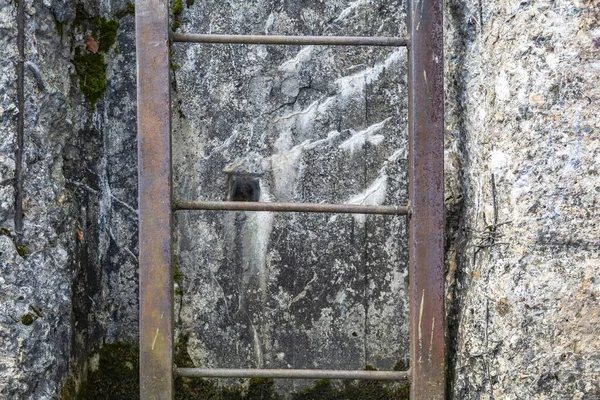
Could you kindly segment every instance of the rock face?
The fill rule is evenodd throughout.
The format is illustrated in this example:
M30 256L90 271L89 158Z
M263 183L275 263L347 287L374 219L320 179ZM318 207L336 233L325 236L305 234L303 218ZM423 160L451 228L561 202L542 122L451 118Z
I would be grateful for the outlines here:
M2 51L0 97L1 154L0 159L2 206L0 221L2 231L0 256L1 262L0 291L1 316L0 345L0 388L3 398L48 398L59 390L68 371L70 340L73 330L70 318L73 276L71 262L75 249L72 217L69 212L62 165L61 151L73 126L67 105L70 88L68 74L59 73L60 68L68 72L68 46L65 54L48 9L30 3L24 4L21 15L27 21L21 32L24 39L24 59L20 58L18 21L20 12L15 2L3 1L0 6ZM23 75L24 85L19 85L18 73ZM23 96L24 103L19 102L19 91ZM19 150L19 140L25 143Z
M600 19L595 2L477 2L465 0L446 4L446 168L448 219L448 311L449 389L453 398L597 398L600 394L599 285L598 201L600 196L598 120ZM137 224L134 20L125 0L54 0L17 2L0 0L0 397L10 399L56 399L69 374L79 376L92 349L104 342L137 342ZM292 47L174 44L173 49L173 153L176 198L216 200L251 198L263 201L346 202L361 204L406 204L406 51L401 49ZM363 368L367 363L383 370L408 362L407 234L405 218L260 213L178 212L175 221L177 278L176 327L180 343L198 367ZM406 5L393 1L261 2L186 1L177 17L180 31L206 33L403 36ZM94 110L84 95L96 82L97 69L82 70L77 56L85 53L89 35L102 44L106 22L119 22L115 44L94 55L107 86ZM297 390L299 382L281 382L279 391ZM19 32L24 39L23 59L19 56ZM18 103L21 86L25 102Z
M463 199L455 250L449 254L452 277L450 334L454 361L451 375L453 396L460 399L491 398L598 398L600 394L600 342L597 331L600 315L599 289L600 243L598 233L600 189L599 90L600 19L597 3L560 2L472 2L449 4L447 18L448 50L447 171L449 175L448 198Z
M262 201L372 204L407 204L406 137L406 49L206 45L175 44L173 60L175 64L173 152L176 199L228 200L243 195L239 185L256 184L247 197ZM405 218L341 215L202 212L178 212L176 220L178 266L182 274L176 325L179 335L189 336L188 351L196 364L213 367L320 368L364 368L367 364L390 370L398 361L407 364L407 237ZM399 4L356 4L308 2L301 7L294 3L276 6L265 3L249 4L239 1L225 7L219 2L202 2L187 8L180 17L182 31L243 34L396 35L403 31L404 14ZM307 384L296 381L289 386Z
M104 54L108 81L105 100L99 103L94 112L79 90L80 81L72 62L77 51L84 48L85 40L95 17L101 14L113 20L117 11L126 9L126 2L117 1L101 3L68 1L24 1L21 16L16 2L4 1L0 3L0 35L2 58L0 65L0 172L0 226L2 230L0 258L0 319L0 397L10 399L55 399L69 374L78 372L91 348L105 341L135 341L137 337L137 245L135 113L135 65L133 16L121 16L117 44ZM18 106L19 18L24 21L23 110ZM19 130L18 113L24 116L24 128ZM14 213L17 202L22 205L23 213ZM20 170L23 178L21 185L16 178ZM20 137L24 143L21 153L18 145Z

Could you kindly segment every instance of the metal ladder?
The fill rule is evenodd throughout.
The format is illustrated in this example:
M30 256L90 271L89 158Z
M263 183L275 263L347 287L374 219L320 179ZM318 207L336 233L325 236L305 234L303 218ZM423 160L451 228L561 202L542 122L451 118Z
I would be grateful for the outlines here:
M174 390L173 375L189 377L336 379L410 380L410 399L443 399L445 395L444 234L443 173L443 36L441 0L416 0L407 7L409 38L363 37L268 36L176 34L169 31L169 0L136 0L138 155L139 180L140 386L141 399L172 400ZM409 206L369 206L337 204L183 201L172 198L171 159L170 70L170 42L223 43L285 45L402 46L408 47L409 103ZM410 369L406 371L312 370L284 369L227 369L177 368L173 362L173 342L172 213L178 210L207 210L348 213L403 215L409 216Z

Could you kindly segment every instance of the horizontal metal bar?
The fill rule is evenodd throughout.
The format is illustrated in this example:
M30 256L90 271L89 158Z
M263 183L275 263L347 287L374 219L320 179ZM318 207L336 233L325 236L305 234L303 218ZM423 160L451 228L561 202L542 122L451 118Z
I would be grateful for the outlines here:
M193 34L171 33L171 40L174 42L217 43L224 44L261 44L284 45L327 45L332 46L336 45L343 46L408 46L408 40L404 38L388 37L362 37L340 36L287 36L265 35L237 35L215 34Z
M410 376L410 371L376 371L354 370L321 370L299 369L234 369L224 368L220 369L200 368L176 368L176 374L182 377L199 378L275 378L298 379L353 379L366 380L401 381L409 380Z
M210 210L233 211L259 211L284 212L334 213L372 214L387 215L408 215L410 209L406 206L379 206L340 204L308 203L287 203L265 202L207 201L183 201L179 200L173 202L175 210Z

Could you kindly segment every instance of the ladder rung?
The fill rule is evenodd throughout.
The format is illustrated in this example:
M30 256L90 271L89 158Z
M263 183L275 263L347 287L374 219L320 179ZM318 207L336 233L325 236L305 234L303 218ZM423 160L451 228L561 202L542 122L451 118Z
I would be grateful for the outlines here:
M408 40L404 38L388 37L357 37L335 36L287 36L265 35L237 35L215 34L193 34L171 33L171 41L178 42L212 43L231 44L261 44L284 45L330 45L353 46L408 46Z
M259 211L282 212L300 212L323 213L342 213L365 214L394 215L409 215L409 206L385 206L338 204L312 203L289 203L267 202L250 202L228 201L174 201L173 202L175 210L209 210L232 211Z
M410 379L410 370L406 371L380 371L358 370L339 370L285 369L232 369L224 368L220 369L200 368L176 368L175 373L181 377L198 378L276 378L299 379L348 379L371 380L396 381L406 381Z

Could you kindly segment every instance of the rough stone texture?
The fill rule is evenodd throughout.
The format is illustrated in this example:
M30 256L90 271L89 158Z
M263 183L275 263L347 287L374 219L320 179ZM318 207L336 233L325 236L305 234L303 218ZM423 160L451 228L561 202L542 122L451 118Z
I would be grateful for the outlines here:
M89 1L25 2L25 116L23 160L23 188L19 189L15 182L17 135L16 68L17 8L13 1L2 1L0 9L2 51L0 97L0 126L2 145L0 156L1 227L0 326L0 397L10 399L48 399L56 397L69 373L77 374L90 349L103 341L126 340L134 343L137 337L136 186L134 29L132 16L122 17L117 46L122 46L125 52L118 55L115 46L106 58L109 62L106 98L93 113L78 88L78 80L71 62L74 48L85 46L85 32L73 25L74 11L78 5L93 17L101 12L111 19L114 12L125 7L125 1L106 2L101 8ZM23 231L20 236L15 233L14 197L20 189L23 199Z
M598 233L600 192L599 85L600 10L597 2L546 1L526 2L450 2L447 12L448 60L447 160L449 209L462 208L454 251L449 254L452 286L453 314L450 335L453 347L452 392L454 398L467 399L600 399L600 343L598 328L600 322L599 239Z
M456 399L600 398L599 281L598 201L600 194L599 98L600 10L597 2L510 2L461 0L446 3L446 151L448 234L449 391ZM17 18L15 2L0 0L0 229L0 294L0 397L10 399L55 399L68 374L82 372L89 350L105 341L137 342L137 228L134 17L122 16L116 45L106 54L108 89L94 112L84 98L71 61L77 48L84 48L86 32L72 23L78 6L90 15L112 18L127 6L124 0L25 0L26 33L23 188L15 186L18 105L16 100ZM236 174L260 181L260 200L390 204L406 202L406 54L404 50L237 46L178 45L174 45L173 104L175 195L187 199L226 200ZM251 213L181 212L176 216L176 262L181 273L176 301L178 335L189 335L188 351L196 364L212 366L362 368L366 363L387 369L407 356L406 229L404 218ZM405 5L391 1L339 1L319 2L196 2L179 16L184 31L228 33L402 35ZM29 254L19 255L15 230L15 197L20 190L24 201L22 244Z
M16 66L19 56L16 40L17 25L16 20L16 9L13 4L4 0L0 5L0 51L2 62L0 66L0 166L0 220L5 221L12 221L14 213L14 186L13 182L15 177L15 136L18 112L16 88L17 84Z
M22 169L25 180L22 188L18 188L15 182L17 139L16 67L19 56L16 46L17 28L17 9L13 2L3 1L1 5L2 35L2 51L10 55L2 60L2 70L8 72L0 88L3 106L2 127L2 213L0 217L0 227L4 228L0 253L1 265L0 297L1 311L0 351L1 357L0 393L3 398L48 398L59 390L68 369L71 328L70 318L72 274L70 268L70 256L73 252L73 231L67 228L72 222L68 212L62 167L61 151L71 127L70 116L65 107L70 88L68 75L57 73L61 69L67 70L70 64L61 51L53 20L46 9L30 3L25 4L25 107L24 111L25 129ZM16 246L14 206L17 191L21 192L23 199L23 228L18 252ZM44 70L44 65L51 65L52 69Z
M186 199L226 200L231 196L230 185L239 176L260 181L260 201L353 203L358 204L407 204L406 145L406 50L363 48L175 45L173 61L179 67L174 74L174 152L175 197ZM180 212L177 216L177 263L182 275L176 325L179 335L189 335L188 350L197 366L222 367L321 368L364 368L367 363L381 369L391 369L399 361L408 362L407 234L405 218L342 215L199 212ZM396 2L316 2L276 4L235 1L224 5L220 2L197 2L181 14L181 31L248 34L379 35L395 36L402 32L405 6ZM305 386L307 382L286 382L287 388Z

